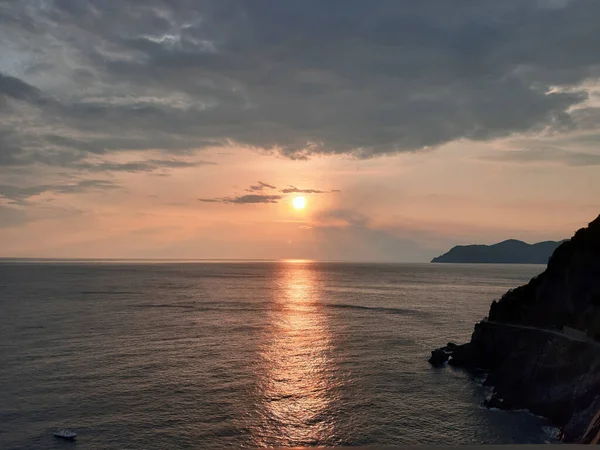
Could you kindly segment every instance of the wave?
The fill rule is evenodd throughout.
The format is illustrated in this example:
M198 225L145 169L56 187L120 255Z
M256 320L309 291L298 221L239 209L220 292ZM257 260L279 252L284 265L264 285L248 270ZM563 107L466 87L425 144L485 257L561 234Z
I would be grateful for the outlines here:
M134 294L137 292L125 291L105 291L99 290L97 291L81 291L80 293L83 295L125 295Z
M377 312L381 312L389 314L410 315L417 315L421 316L430 315L429 312L411 309L402 308L382 307L375 307L359 305L345 304L324 304L324 306L330 308L351 309L364 310Z
M561 437L561 432L560 428L552 426L546 425L548 426L542 426L542 429L545 435L550 438L554 440L559 440Z
M23 326L17 327L17 329L22 330L32 330L43 329L46 327L43 325L27 325Z
M261 304L252 304L241 302L199 302L197 303L176 303L172 304L166 303L140 303L128 305L132 308L137 308L141 309L146 308L164 308L181 309L201 311L231 311L235 312L248 311L255 311L265 309Z
M134 304L130 307L137 308L165 308L186 309L196 309L196 305L190 304Z

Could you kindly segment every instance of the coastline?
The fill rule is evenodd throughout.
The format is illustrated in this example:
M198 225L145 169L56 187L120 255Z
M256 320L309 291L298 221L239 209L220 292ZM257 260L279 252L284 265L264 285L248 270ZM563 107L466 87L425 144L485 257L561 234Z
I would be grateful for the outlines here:
M597 441L600 430L600 382L597 376L600 370L600 231L600 216L578 231L571 240L566 241L555 250L545 271L523 286L510 290L498 301L492 303L487 317L475 325L470 342L460 345L452 343L431 352L430 364L441 367L447 360L449 365L466 369L472 372L482 371L488 374L484 384L493 388L493 395L484 402L484 406L507 410L524 409L548 419L562 429L562 441L567 442L584 442Z

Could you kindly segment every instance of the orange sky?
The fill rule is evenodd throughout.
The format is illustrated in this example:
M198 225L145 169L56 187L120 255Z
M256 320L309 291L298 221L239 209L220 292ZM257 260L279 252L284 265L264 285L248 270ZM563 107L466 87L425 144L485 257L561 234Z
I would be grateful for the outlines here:
M110 177L119 187L107 191L70 194L47 193L29 199L34 206L26 212L33 220L21 226L1 228L2 256L21 257L133 258L305 258L327 260L425 261L453 245L461 243L490 243L508 238L519 238L530 242L569 237L574 230L591 220L600 209L596 193L600 191L600 180L594 167L570 167L549 163L518 164L485 161L486 154L497 150L490 144L455 143L433 151L363 160L326 156L299 161L237 148L206 151L200 156L217 164L170 170L163 174L121 174ZM304 194L308 203L306 209L299 211L291 206L292 193L277 204L229 204L200 202L197 198L220 197L241 193L258 180L280 187L289 185L326 191L341 190L325 194Z
M492 243L514 237L529 242L565 239L600 213L600 52L599 2L582 0L505 1L481 0L474 2L375 0L330 0L326 2L239 1L167 2L45 2L22 0L0 6L0 257L308 259L366 261L427 261L457 244ZM299 212L290 206L294 193L306 195L307 207Z

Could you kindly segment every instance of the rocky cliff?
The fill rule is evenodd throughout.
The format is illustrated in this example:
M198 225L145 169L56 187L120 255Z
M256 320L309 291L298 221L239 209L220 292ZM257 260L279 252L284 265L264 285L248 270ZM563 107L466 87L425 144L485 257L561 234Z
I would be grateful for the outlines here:
M600 429L600 305L600 216L585 228L578 230L571 240L563 243L554 251L544 272L525 285L508 292L498 301L492 303L488 317L476 325L470 342L462 345L452 344L432 352L431 364L438 365L447 360L449 364L475 371L482 370L488 372L486 383L494 388L492 396L486 403L490 406L506 409L525 409L548 418L563 429L563 440L571 442L598 442Z

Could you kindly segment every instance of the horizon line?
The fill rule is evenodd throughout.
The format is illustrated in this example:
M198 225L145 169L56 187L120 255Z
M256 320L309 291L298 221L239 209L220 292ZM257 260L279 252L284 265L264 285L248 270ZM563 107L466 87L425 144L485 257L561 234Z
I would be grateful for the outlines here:
M206 262L237 262L294 263L369 263L412 264L429 264L431 261L402 261L380 260L324 260L305 258L162 258L158 257L154 258L116 257L14 257L0 256L0 262L105 262L163 262L167 263Z
M546 264L502 263L441 263L430 261L402 261L380 260L323 260L299 258L281 258L277 259L255 258L62 258L40 257L4 257L0 256L0 264L13 263L33 264L38 263L44 264L51 263L63 264L70 263L92 263L147 264L157 264L161 263L170 264L213 263L219 264L232 263L276 263L299 264L394 264L421 265L437 265L450 266L454 265L467 266L476 266L523 265L544 265Z

